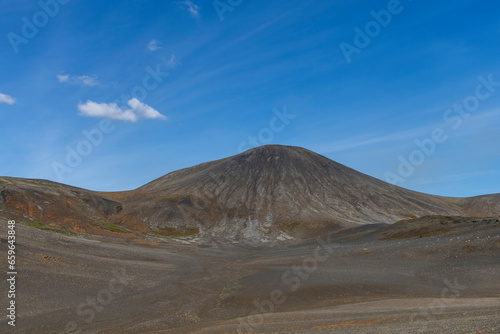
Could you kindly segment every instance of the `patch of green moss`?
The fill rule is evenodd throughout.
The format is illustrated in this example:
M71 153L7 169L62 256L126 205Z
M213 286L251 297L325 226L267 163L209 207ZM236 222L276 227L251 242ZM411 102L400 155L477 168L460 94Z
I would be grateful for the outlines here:
M106 222L102 223L102 225L105 229L114 232L126 232L126 229L123 228L114 224Z
M102 229L109 230L107 231L122 233L120 232L125 232L129 231L127 229L114 224L110 223L99 218L92 217L88 217L91 219Z
M30 227L39 228L37 229L42 229L46 227L46 225L45 225L39 221L40 222L18 222L21 224Z
M114 224L104 221L100 221L100 226L104 229L114 232L125 232L128 231L124 228Z

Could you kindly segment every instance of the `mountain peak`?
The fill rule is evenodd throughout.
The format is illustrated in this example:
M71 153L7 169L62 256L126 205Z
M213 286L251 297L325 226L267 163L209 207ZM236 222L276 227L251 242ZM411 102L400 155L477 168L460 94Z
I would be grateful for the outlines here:
M289 154L295 152L312 152L304 148L296 146L281 145L275 144L271 144L269 145L264 145L255 147L248 150L242 153L243 154L251 153L270 154Z
M308 235L314 231L372 223L391 223L407 217L431 214L459 214L460 209L439 197L421 194L397 187L361 173L304 148L280 145L266 145L250 149L237 155L170 173L138 189L134 206L143 208L149 205L157 208L160 202L167 216L155 213L154 220L165 229L180 226L198 228L210 234L239 239L263 240L267 237L279 238L283 232L287 235ZM148 210L143 209L140 213L142 221L150 221L153 217L144 215Z
M249 169L256 168L292 169L301 168L305 172L310 172L315 168L321 168L327 165L334 165L341 166L347 169L347 167L341 165L325 157L304 148L295 146L275 145L265 145L250 149L244 152L221 161L229 163L237 164L239 168Z
M103 219L117 226L124 227L131 231L151 232L163 235L196 235L201 238L221 238L259 242L316 236L338 228L377 223L391 223L404 219L429 215L463 216L469 214L480 216L497 215L500 210L498 195L467 199L447 198L418 193L395 186L361 173L301 147L277 145L266 145L250 149L240 154L223 159L204 163L167 174L133 191L117 193L96 193L59 184L50 184L27 180L11 179L0 184L0 210L23 216L27 211L32 219L37 221L46 217L67 217L58 221L59 227L69 227L79 231L93 232L101 226Z

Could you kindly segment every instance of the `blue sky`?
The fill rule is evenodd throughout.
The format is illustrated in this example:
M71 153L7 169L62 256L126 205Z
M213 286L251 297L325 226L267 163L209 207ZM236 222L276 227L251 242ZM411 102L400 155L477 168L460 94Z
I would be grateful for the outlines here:
M500 192L500 60L500 29L499 4L495 2L457 1L289 1L285 2L222 0L216 2L195 0L163 1L141 0L116 1L48 0L42 1L6 0L0 1L0 58L3 64L0 79L0 175L48 179L95 190L130 190L171 171L236 154L257 144L285 144L308 148L364 173L418 191L447 196L468 196Z

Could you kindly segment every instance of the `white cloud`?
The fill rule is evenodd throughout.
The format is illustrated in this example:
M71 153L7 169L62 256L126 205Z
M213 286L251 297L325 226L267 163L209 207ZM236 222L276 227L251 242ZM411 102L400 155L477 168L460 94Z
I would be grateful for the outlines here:
M87 76L83 75L85 76L80 76L76 77L76 80L84 85L89 86L95 86L99 84L99 83L95 77L91 77Z
M99 83L96 77L92 77L85 75L77 76L63 75L61 74L56 76L61 83L65 82L76 85L89 86L95 86L99 84Z
M61 82L67 82L69 78L69 75L57 75L58 80Z
M157 40L151 40L148 45L147 48L151 51L155 51L162 48L160 45L162 44Z
M16 99L11 96L4 94L0 93L0 103L6 103L10 105L14 104L16 101Z
M128 101L129 109L123 110L115 103L97 103L89 100L85 103L78 104L78 109L81 115L91 117L108 118L114 120L136 122L142 119L159 119L166 120L167 117L158 112L158 111L134 98L133 98Z
M172 68L172 69L176 67L179 63L179 61L177 61L176 56L172 54L169 59L165 59L165 64L168 68Z
M199 18L200 16L199 12L200 8L199 6L195 4L190 0L184 0L182 3L193 18Z

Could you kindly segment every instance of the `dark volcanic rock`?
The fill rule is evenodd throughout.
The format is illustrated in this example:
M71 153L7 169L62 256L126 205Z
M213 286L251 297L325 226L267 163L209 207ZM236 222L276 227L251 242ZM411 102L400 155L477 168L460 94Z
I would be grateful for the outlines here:
M57 226L67 226L71 229L95 232L95 227L102 228L101 220L125 227L131 230L169 236L198 236L262 242L315 236L343 227L377 223L391 223L404 219L421 217L427 215L466 216L496 216L500 214L500 194L470 198L448 198L413 192L384 182L356 171L303 148L274 145L255 148L235 156L202 164L170 173L133 191L116 193L97 193L46 181L13 179L9 178L0 179L0 209L4 213L13 212L37 221L41 219Z
M463 200L422 194L397 187L363 174L303 148L273 145L255 148L233 157L202 164L168 174L138 189L129 195L127 202L129 218L146 223L150 227L157 230L168 229L180 230L197 228L205 234L233 239L238 238L264 241L268 239L313 236L333 229L361 224L392 223L399 220L427 215L467 215ZM477 204L474 215L482 215L483 208ZM491 198L487 196L477 202L487 202ZM496 201L496 212L500 212Z

